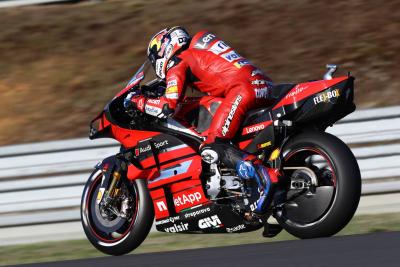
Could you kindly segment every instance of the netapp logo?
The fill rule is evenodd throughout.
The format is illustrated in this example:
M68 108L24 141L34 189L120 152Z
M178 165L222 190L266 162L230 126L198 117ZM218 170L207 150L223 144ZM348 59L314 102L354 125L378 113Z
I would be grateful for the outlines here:
M174 203L176 207L189 203L194 204L192 203L198 202L201 200L202 196L199 192L195 192L192 194L187 194L189 195L184 194L175 198L173 198Z

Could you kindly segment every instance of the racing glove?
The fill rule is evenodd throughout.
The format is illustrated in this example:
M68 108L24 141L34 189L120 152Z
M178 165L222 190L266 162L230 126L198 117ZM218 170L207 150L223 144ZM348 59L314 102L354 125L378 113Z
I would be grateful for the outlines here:
M124 100L123 104L125 109L129 111L135 108L142 112L144 112L145 105L146 99L143 95L140 94L140 91L132 91L134 92L130 92Z

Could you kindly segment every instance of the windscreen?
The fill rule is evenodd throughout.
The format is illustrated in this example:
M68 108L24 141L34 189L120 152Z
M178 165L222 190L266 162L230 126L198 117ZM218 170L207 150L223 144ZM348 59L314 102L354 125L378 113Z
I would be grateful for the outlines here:
M146 84L156 79L157 79L157 77L153 68L149 60L146 60L134 75L128 83L126 87L130 87L130 86L139 82L142 84Z

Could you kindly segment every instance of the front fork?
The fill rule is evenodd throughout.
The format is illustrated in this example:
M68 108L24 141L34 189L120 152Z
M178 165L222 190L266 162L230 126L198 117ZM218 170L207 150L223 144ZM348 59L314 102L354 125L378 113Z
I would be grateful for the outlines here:
M122 181L121 177L126 173L127 169L127 164L123 161L115 157L115 161L112 164L113 166L106 165L102 170L103 176L102 181L97 197L97 204L103 207L107 206L111 201L120 195L121 191L121 185Z

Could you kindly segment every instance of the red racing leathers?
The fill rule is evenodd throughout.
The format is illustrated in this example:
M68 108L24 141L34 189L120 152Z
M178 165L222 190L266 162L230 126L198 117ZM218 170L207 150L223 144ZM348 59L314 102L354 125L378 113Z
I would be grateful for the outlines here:
M162 116L162 112L169 109L175 109L177 105L184 93L186 86L189 85L209 95L214 96L223 97L224 99L215 114L210 127L208 137L205 143L213 143L216 137L226 139L232 139L239 127L246 112L262 105L268 105L271 101L270 92L270 88L272 84L271 80L244 58L237 53L230 47L214 35L205 31L201 31L193 37L188 48L170 60L168 66L166 77L167 88L164 96L156 100L147 100L142 108L146 113L156 116Z

